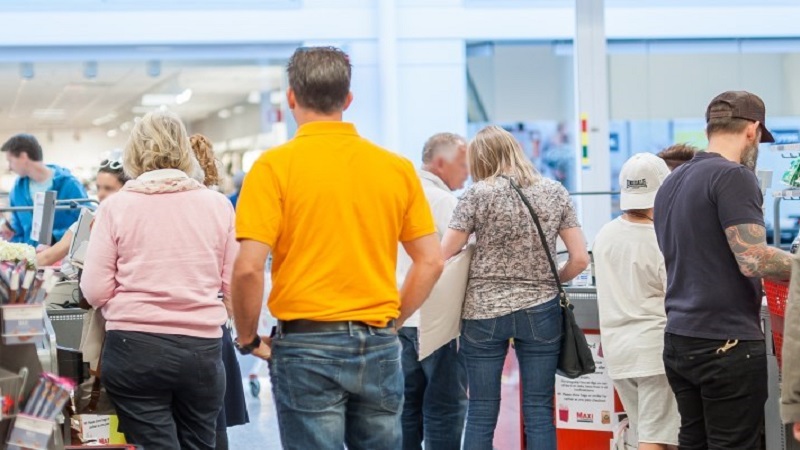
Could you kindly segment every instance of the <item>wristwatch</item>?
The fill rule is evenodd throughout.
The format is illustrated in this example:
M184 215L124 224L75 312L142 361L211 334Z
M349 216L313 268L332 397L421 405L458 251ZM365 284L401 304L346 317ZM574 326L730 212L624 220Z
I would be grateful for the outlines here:
M252 342L247 344L243 345L238 341L238 338L234 341L235 345L239 352L243 355L249 355L261 345L262 341L260 336L256 335Z

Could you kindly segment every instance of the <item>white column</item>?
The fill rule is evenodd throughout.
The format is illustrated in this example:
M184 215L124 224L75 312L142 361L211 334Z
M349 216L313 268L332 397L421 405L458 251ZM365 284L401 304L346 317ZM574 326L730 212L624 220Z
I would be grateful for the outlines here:
M438 132L466 133L467 117L466 61L464 40L458 39L417 40L405 39L398 42L394 75L389 77L397 87L391 90L384 85L385 79L381 65L381 46L374 41L356 41L344 45L353 65L353 77L351 87L354 97L353 105L345 114L345 120L354 122L362 135L391 150L406 156L418 167L421 163L422 147L427 138ZM391 103L395 103L391 111L386 111ZM397 95L393 100L386 97Z
M574 60L575 68L576 126L576 151L578 179L578 191L585 192L609 191L610 187L609 120L609 106L607 78L607 63L604 0L576 0L576 30ZM600 228L611 219L611 199L607 196L577 197L582 223L588 242L591 244ZM582 123L586 123L586 130L582 129Z
M380 110L382 137L381 144L395 151L400 144L399 139L398 101L399 97L398 84L398 54L397 31L397 6L395 0L377 0L378 47L379 55L378 61L379 77L380 75L381 106Z
M398 112L400 129L399 148L392 149L407 157L417 166L421 165L422 149L425 141L435 133L450 132L465 135L467 122L466 51L464 41L459 39L442 39L440 40L401 40L399 48L399 89L400 95Z

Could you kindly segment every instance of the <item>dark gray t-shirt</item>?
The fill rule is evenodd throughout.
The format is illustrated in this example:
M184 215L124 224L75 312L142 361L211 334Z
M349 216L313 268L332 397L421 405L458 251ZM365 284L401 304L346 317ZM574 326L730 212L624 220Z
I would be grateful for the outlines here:
M669 175L657 194L654 214L656 234L667 268L668 283L665 303L668 318L666 332L683 336L711 339L760 340L764 338L760 323L760 311L762 296L760 278L746 278L741 272L725 235L725 228L745 224L763 225L762 198L755 174L744 166L730 161L718 154L702 152Z

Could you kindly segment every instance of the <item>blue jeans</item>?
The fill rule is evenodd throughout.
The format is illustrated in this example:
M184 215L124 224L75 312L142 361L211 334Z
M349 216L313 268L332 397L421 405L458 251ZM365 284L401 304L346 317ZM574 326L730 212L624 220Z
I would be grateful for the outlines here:
M458 355L457 341L452 341L421 361L418 360L419 354L418 328L404 326L398 334L402 345L402 363L405 380L405 399L402 416L404 450L421 450L424 439L426 450L460 450L467 404L466 381L466 374L463 364Z
M557 299L534 307L496 318L479 320L464 320L462 326L461 351L466 363L469 389L469 402L464 445L464 450L491 450L500 407L501 391L501 378L510 338L514 340L514 348L519 362L525 435L528 450L556 450L556 441L554 419L554 395L555 377L562 335L562 321L560 305Z
M349 333L293 333L275 336L270 364L270 373L282 442L284 450L341 450L346 443L348 450L400 450L402 441L400 416L403 400L403 377L400 358L401 346L393 329L379 329L354 324Z

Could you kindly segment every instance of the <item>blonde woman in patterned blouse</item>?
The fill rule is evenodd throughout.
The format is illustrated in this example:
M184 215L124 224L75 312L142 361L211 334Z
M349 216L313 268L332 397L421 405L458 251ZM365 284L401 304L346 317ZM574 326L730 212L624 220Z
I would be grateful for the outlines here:
M480 131L468 147L468 158L474 183L459 201L442 244L446 260L459 252L474 233L477 246L471 264L463 314L461 350L467 369L469 388L469 401L464 450L491 450L500 404L501 376L509 345L512 338L519 363L523 397L524 426L529 450L556 450L553 404L554 381L562 334L561 311L557 297L557 287L534 223L526 207L510 184L512 180L520 186L539 218L552 255L556 255L556 241L559 236L568 248L569 260L559 271L562 283L573 279L587 267L589 259L585 241L569 193L560 183L542 177L527 159L518 143L511 134L494 125Z

